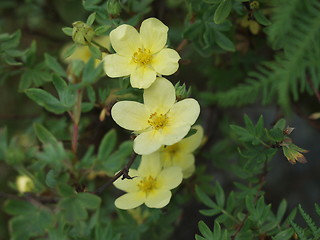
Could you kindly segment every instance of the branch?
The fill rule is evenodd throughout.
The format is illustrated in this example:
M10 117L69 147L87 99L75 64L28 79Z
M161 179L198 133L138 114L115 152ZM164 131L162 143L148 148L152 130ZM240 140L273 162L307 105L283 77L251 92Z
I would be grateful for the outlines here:
M310 78L308 76L307 78L307 82L315 94L316 97L319 103L320 103L320 95L319 90L318 92Z
M128 162L123 168L121 171L120 171L112 178L103 185L93 192L93 194L100 195L105 189L119 178L122 176L122 180L125 179L133 179L133 177L129 176L128 171L129 173L129 169L133 163L136 158L137 154L134 152L133 152Z

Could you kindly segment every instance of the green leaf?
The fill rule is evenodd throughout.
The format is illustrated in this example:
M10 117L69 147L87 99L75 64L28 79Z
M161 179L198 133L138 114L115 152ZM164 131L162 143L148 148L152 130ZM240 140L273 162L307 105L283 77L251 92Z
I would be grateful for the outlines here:
M200 232L205 239L212 239L213 235L212 236L212 232L208 226L202 221L201 220L198 224L198 229L199 227Z
M258 23L260 23L262 25L267 26L271 25L271 22L263 15L262 11L258 10L255 10L253 13L254 17Z
M232 41L223 34L221 32L217 31L215 33L215 38L217 45L223 49L224 50L234 52L236 50L234 45Z
M92 86L88 86L87 88L87 92L89 100L91 103L95 103L96 99L96 95L94 90Z
M48 67L53 71L60 76L65 77L66 77L66 74L63 68L62 67L55 58L46 53L45 54L45 62L47 66Z
M74 105L76 101L76 95L74 90L70 89L65 80L55 75L53 77L53 83L57 91L62 104L67 108L65 109L71 109Z
M46 181L45 179L47 186L50 186L48 187L53 188L57 185L57 181L56 179L57 175L55 171L52 169L47 173L46 177Z
M218 221L215 221L214 223L213 238L211 239L216 240L221 240L221 227Z
M37 137L43 145L44 144L58 145L58 141L57 140L52 133L49 132L44 126L39 123L34 123L33 126L34 131Z
M66 59L67 58L73 54L77 47L77 45L75 44L73 44L69 47L64 51L63 50L62 57L62 58Z
M272 240L289 240L292 236L294 233L293 229L292 228L288 228L290 229L287 229L278 233L275 237L272 238Z
M100 198L96 195L88 193L81 193L77 194L77 197L83 206L88 209L95 209L99 207L101 203L101 198Z
M41 89L32 88L25 90L26 95L40 106L45 108L47 110L56 114L60 114L65 112L65 111L69 109L67 108L61 104L59 100L47 92Z
M63 27L62 30L67 36L72 36L73 34L73 28L69 27Z
M110 29L111 25L103 25L98 27L95 29L95 33L98 37L99 36L104 34Z
M280 204L277 211L276 218L278 223L280 223L285 213L287 207L287 203L285 199L283 199Z
M201 201L203 203L208 207L212 208L216 208L217 207L215 203L211 200L211 198L202 191L200 187L196 186L195 189L197 195Z
M223 190L220 184L219 183L218 181L216 184L215 191L215 195L217 203L219 207L223 208L225 203L225 195Z
M101 161L108 161L108 158L114 149L116 145L117 138L116 131L113 129L104 135L104 136L100 144L98 151L98 159Z
M214 14L214 22L217 24L219 24L223 22L229 15L231 11L232 7L232 0L222 0Z
M95 20L96 16L96 14L94 11L92 14L91 13L87 19L86 24L90 26L92 25Z
M88 45L90 52L94 58L101 60L102 58L102 54L100 50L98 50L100 49L91 44Z
M218 214L222 211L219 209L210 209L206 210L199 210L200 213L205 216L213 216Z

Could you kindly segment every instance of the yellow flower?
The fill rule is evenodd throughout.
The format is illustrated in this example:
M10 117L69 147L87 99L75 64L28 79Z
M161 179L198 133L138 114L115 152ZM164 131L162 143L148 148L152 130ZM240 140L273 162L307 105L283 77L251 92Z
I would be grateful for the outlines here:
M16 182L17 190L21 193L29 192L33 190L34 188L34 184L32 180L27 176L23 175L17 177Z
M170 146L164 146L159 149L160 157L161 162L164 167L179 166L182 170L184 178L188 178L192 175L195 170L195 158L192 153L199 147L202 141L203 137L203 128L199 125L192 127L198 131L189 137L183 139L177 143Z
M88 45L77 45L75 51L68 57L64 59L63 60L67 63L69 63L75 60L80 60L86 63L87 62L88 62L92 55L89 49ZM108 49L110 49L110 43L109 36L102 36L94 39L95 41L104 47ZM67 44L62 50L62 55L72 44ZM101 62L101 61L97 59L95 61L96 66L97 65ZM106 56L106 53L102 53L103 57Z
M142 155L149 154L156 151L163 145L171 145L176 143L182 139L187 134L199 115L200 111L200 107L197 101L191 98L188 98L178 102L176 100L175 89L171 82L164 78L157 78L150 88L146 89L143 94L144 104L132 101L121 101L115 104L111 110L111 114L116 123L122 127L129 130L135 131L139 135L135 138L133 148L136 153Z
M106 73L109 77L115 77L130 76L130 81L133 88L148 88L155 80L157 74L166 75L170 75L176 72L179 66L178 62L180 58L179 54L175 50L167 48L166 47L168 27L164 25L161 21L155 18L150 18L143 21L140 28L140 35L134 27L124 24L111 31L110 35L110 39L112 46L116 52L116 54L107 55L104 60L104 66Z
M143 204L150 208L161 208L167 205L171 198L172 194L170 190L176 188L181 183L183 178L181 168L177 167L172 167L163 169L158 155L150 155L146 156L142 156L141 162L138 170L132 169L129 170L129 175L134 179L117 179L114 183L115 187L128 193L121 196L115 200L116 207L120 209L130 209L135 208Z

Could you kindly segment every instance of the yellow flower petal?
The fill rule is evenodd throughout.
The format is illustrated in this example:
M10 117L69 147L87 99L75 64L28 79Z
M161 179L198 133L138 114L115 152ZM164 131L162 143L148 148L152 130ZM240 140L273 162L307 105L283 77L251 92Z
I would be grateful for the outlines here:
M193 174L195 171L195 165L193 164L191 165L190 166L190 167L184 170L183 173L183 178L186 179L193 175Z
M190 129L190 125L186 124L182 125L179 126L179 122L175 122L177 123L172 123L172 126L165 128L162 134L163 134L162 141L162 145L172 145L178 142L186 136Z
M179 66L178 62L180 58L179 54L175 51L176 50L166 48L164 49L163 49L153 57L152 62L152 66L155 70L158 73L164 75L170 75L174 73L178 70Z
M130 82L132 87L135 88L148 88L156 79L156 74L155 70L147 66L143 66L135 65L135 68L131 71Z
M173 122L178 124L185 123L191 125L193 125L198 117L200 113L200 108L199 104L195 99L187 98L174 104L169 113L169 118L173 118L172 119Z
M150 18L143 21L140 28L140 33L141 41L142 43L144 48L148 49L152 52L150 53L155 53L161 50L165 45L167 41L167 37L168 27L165 25L159 20L155 18Z
M162 171L158 176L157 178L157 182L159 182L160 188L173 189L177 187L182 181L183 177L182 171L180 167L175 166L173 167L167 168Z
M198 125L191 127L197 130L197 132L189 137L182 139L179 143L179 150L186 153L191 153L197 149L200 145L202 141L203 137L203 128L199 125Z
M104 69L106 73L109 77L121 77L130 75L132 70L133 70L134 66L135 65L131 64L131 60L129 57L121 56L117 54L108 54L104 59Z
M168 110L172 107L175 102L176 98L175 93L175 89L172 83L166 79L164 78L157 78L155 82L147 89L144 92L143 96L145 105L149 110L152 113L156 112L160 114L164 114L168 112Z
M161 164L158 151L157 153L155 153L147 155L142 155L141 162L138 169L139 175L144 177L146 176L150 176L154 178L156 178L160 172L162 167Z
M160 148L162 144L161 142L162 138L162 136L158 131L150 130L151 131L144 132L137 136L134 141L133 148L136 153L142 155L146 155L150 154L154 152Z
M149 117L149 113L143 104L137 102L129 101L120 101L122 102L118 102L112 107L111 112L112 117L117 124L126 129L135 131L139 131L147 128L149 125L147 121L148 117Z
M161 208L167 205L170 201L172 195L171 191L170 191L166 189L160 189L162 190L153 191L149 193L146 199L145 203L147 207L152 208Z
M135 178L131 179L122 179L121 177L119 178L113 183L115 187L126 192L135 192L139 191L138 185L139 181L138 177L139 175L138 171L134 169L130 169L128 175Z
M139 49L137 48L142 48L142 45L140 41L140 37L139 34L135 28L129 25L124 24L119 26L115 29L110 32L110 40L113 48L119 55L128 56L132 57L133 53Z
M121 196L115 200L115 206L120 209L125 209L123 210L135 208L139 206L145 202L146 198L146 194L144 192L138 191L140 192L135 192L127 193Z

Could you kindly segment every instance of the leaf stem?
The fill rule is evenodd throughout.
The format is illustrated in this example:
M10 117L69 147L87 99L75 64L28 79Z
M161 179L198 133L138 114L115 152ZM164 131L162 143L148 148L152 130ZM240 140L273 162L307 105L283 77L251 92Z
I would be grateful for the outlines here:
M75 154L77 152L79 133L79 125L81 114L81 105L82 101L83 89L79 89L77 92L77 98L76 103L74 107L73 114L72 113L73 119L72 117L73 122L72 141L72 150Z

